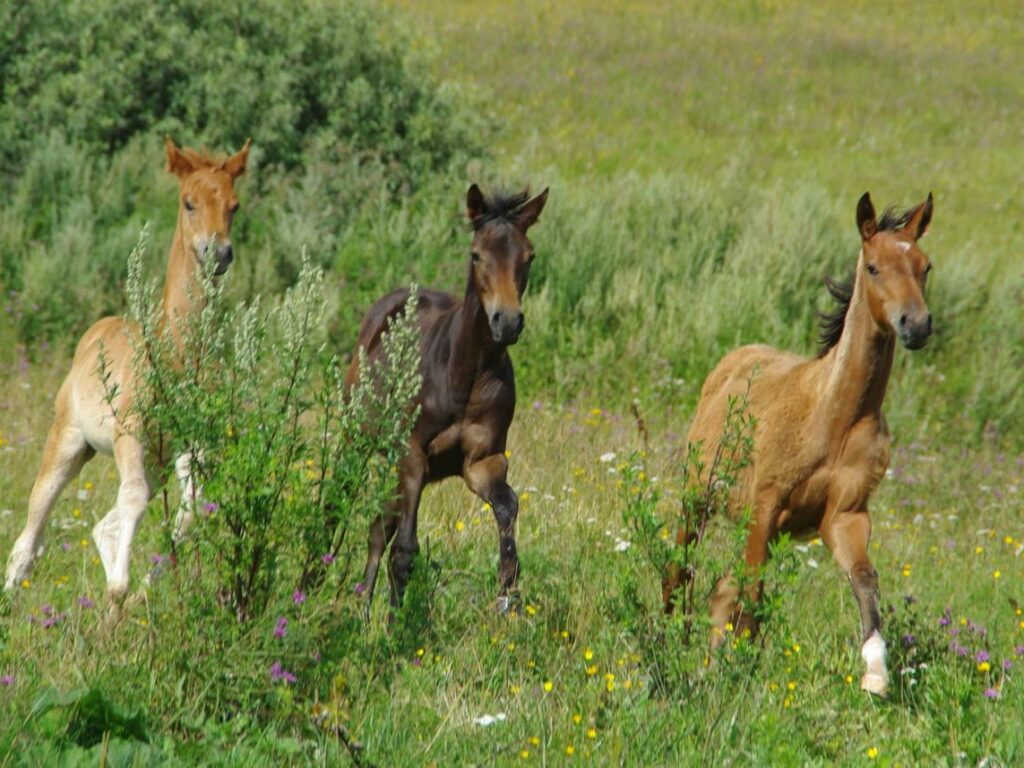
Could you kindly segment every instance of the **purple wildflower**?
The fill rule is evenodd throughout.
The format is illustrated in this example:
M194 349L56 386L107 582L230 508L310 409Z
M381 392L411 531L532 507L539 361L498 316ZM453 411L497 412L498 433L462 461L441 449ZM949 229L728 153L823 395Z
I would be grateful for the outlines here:
M61 547L64 552L69 552L72 548L71 544L70 543L65 541L61 543Z
M1016 656L1024 656L1024 645L1016 645L1014 651Z
M975 656L975 660L980 663L987 662L990 660L990 656L987 650L982 649L977 652Z
M10 674L4 674L0 679L0 685L9 686L13 684L15 680L14 676Z
M81 608L86 609L90 609L94 607L95 603L87 596L82 595L78 600L78 604Z
M910 633L906 633L902 638L902 643L905 648L910 648L916 644L916 637Z
M413 666L419 667L421 664L421 659L418 657L414 657L411 662Z
M279 617L276 624L273 634L275 638L282 638L285 636L287 628L287 619L284 617Z
M299 605L303 604L306 600L306 594L300 590L295 590L292 597L294 605Z
M283 668L283 667L280 661L275 661L271 666L269 671L271 682L283 682L287 684L294 683L297 679L295 675Z
M328 552L322 556L321 561L326 565L330 565L336 559L333 553Z
M987 698L992 699L999 698L1000 694L998 689L993 688L989 688L985 690L984 694Z
M219 506L216 502L205 502L202 508L205 513L209 515L213 513L218 510Z
M54 614L54 609L52 605L48 604L44 604L41 608L41 613L45 616L50 616Z
M1008 659L1004 659L1002 662L1002 667L1004 671L1011 671L1013 664L1012 660Z
M164 555L160 554L161 553L157 553L152 555L150 559L152 564L155 566L161 565L164 561Z
M945 627L951 625L951 613L949 608L947 608L944 613L942 617L939 619L938 623L940 627Z
M365 592L366 588L363 582L357 582L354 587L354 591L356 595L361 595Z
M956 642L954 642L951 647L954 652L957 656L964 657L968 655L968 649Z

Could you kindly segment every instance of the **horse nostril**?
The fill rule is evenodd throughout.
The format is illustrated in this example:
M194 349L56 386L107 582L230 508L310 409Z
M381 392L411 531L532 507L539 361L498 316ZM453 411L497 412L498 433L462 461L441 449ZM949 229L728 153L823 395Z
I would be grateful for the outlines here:
M899 328L902 329L906 327L908 317L906 313L902 313L899 319Z
M499 311L495 311L491 317L491 321L492 325L496 325L500 322L501 316Z
M231 245L227 245L219 249L219 253L221 260L225 263L229 263L233 261L233 249Z
M932 319L930 314L926 316L926 331L930 334L932 330Z

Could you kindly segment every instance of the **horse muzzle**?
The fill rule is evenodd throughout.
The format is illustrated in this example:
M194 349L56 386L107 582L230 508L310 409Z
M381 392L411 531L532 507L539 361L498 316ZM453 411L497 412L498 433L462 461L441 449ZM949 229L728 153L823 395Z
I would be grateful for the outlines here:
M513 311L495 311L489 319L489 323L493 339L496 343L504 345L512 345L516 343L523 329L525 321L524 316L521 310Z
M912 318L905 314L901 315L897 327L897 334L904 347L910 350L918 350L925 346L932 332L932 323L930 314L926 313L921 318Z

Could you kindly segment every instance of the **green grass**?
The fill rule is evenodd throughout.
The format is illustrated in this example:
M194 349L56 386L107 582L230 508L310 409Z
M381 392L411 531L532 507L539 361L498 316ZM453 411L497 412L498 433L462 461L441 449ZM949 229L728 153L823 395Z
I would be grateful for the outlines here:
M47 552L4 620L3 674L0 761L15 764L93 762L107 749L112 764L337 764L348 752L317 721L341 722L372 765L561 764L1017 764L1024 761L1024 690L1013 648L1024 643L1021 500L1021 251L1024 235L1011 195L1019 185L1019 126L1024 124L1024 19L1019 3L914 3L885 16L859 3L593 4L398 2L441 75L474 86L496 125L493 165L470 167L465 176L521 179L553 186L549 208L533 234L539 255L526 307L527 332L513 354L520 377L520 407L511 436L511 481L523 499L519 527L525 610L513 619L493 615L497 540L490 516L457 480L427 492L419 520L426 559L406 616L389 633L382 604L364 628L354 595L342 595L331 685L265 686L260 711L221 709L219 718L197 718L196 679L170 680L168 659L202 632L166 621L169 589L160 581L113 627L104 618L102 570L87 535L117 494L113 464L94 460L54 511ZM912 355L900 349L887 407L896 436L892 473L873 500L873 543L895 666L902 634L914 633L930 666L883 701L860 693L857 612L849 587L819 543L805 542L795 552L796 571L759 651L742 644L704 668L704 648L678 645L678 630L657 625L659 575L632 549L615 552L625 502L609 469L640 444L627 405L636 396L652 424L650 471L672 488L684 434L702 378L723 351L755 339L806 352L814 349L814 309L825 306L820 276L845 272L855 253L854 204L866 188L878 202L914 203L932 188L937 210L925 247L937 265L930 302L938 332L927 349ZM309 240L319 261L332 266L335 344L347 350L358 315L373 297L412 275L422 283L457 289L463 282L466 236L457 223L465 174L453 170L395 206L361 198L339 215L326 168L314 167L285 194L275 188L244 202L232 290L242 295L279 289L288 279L275 264L285 246ZM68 363L72 337L22 359L11 325L3 321L0 381L0 543L5 554L21 526L57 387ZM155 171L138 176L126 166L158 168L159 157L136 144L112 171L85 169L70 187L97 173L103 193L91 204L115 223L92 225L84 202L57 223L33 269L62 275L61 244L76 255L67 272L87 276L89 241L126 253L143 218L156 218L154 271L169 237L171 188ZM33 707L49 688L95 687L120 715L143 714L149 747L121 739L86 750L60 740L70 716L61 708L33 718ZM986 627L992 670L951 652L949 629L938 625L946 608L965 636L968 620ZM137 539L132 572L137 585L162 545L153 510ZM221 649L224 675L263 669L266 659L243 642ZM51 630L27 620L49 603L69 617ZM155 212L140 212L129 202L128 178ZM507 719L483 728L473 718L501 712ZM43 306L45 316L63 328L60 306ZM363 546L356 540L348 551L358 571ZM100 307L79 295L83 315Z

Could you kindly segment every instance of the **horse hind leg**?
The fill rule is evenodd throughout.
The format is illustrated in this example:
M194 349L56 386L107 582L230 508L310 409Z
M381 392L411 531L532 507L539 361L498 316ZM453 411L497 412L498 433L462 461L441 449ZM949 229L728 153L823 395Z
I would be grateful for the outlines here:
M191 452L185 452L175 462L175 473L181 488L181 499L176 515L172 537L175 545L179 544L185 537L194 519L196 507L202 497L202 486L196 481L195 464L202 461L201 453L195 458Z
M365 613L369 615L381 560L388 545L394 537L397 530L398 518L396 512L389 510L382 515L377 517L371 525L368 546L368 555L361 587L365 602Z
M26 526L12 548L7 567L5 587L9 589L29 576L34 562L41 548L45 526L53 507L67 484L78 475L85 463L95 455L95 451L89 446L80 430L54 423L48 435L39 472L30 494Z

